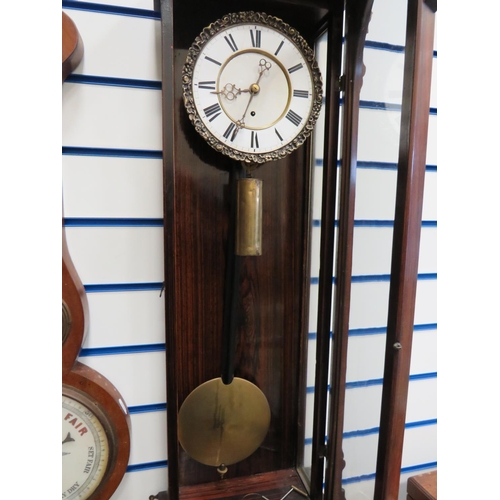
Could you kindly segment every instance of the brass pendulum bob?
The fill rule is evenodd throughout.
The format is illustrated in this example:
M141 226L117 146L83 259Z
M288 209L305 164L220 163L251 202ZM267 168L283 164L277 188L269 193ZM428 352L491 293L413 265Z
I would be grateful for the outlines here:
M260 180L241 178L241 168L235 173L231 173L232 200L231 207L225 285L222 349L221 377L207 381L199 386L190 393L181 406L178 417L178 435L180 444L190 457L203 464L216 467L222 479L227 471L227 466L244 460L258 449L268 432L271 414L269 404L265 396L257 386L247 380L234 376L235 355L238 326L240 271L243 255L260 255L261 208L260 193Z

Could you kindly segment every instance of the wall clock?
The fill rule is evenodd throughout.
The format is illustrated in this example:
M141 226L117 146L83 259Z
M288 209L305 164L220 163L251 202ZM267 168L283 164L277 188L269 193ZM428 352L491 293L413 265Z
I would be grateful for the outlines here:
M197 4L197 22L193 23L194 2L162 1L164 140L166 319L169 474L169 498L206 498L199 485L216 489L213 498L222 498L238 491L234 482L258 476L261 484L283 496L293 486L305 489L296 472L297 437L302 431L300 414L305 393L302 359L304 355L307 293L307 233L309 229L310 143L308 139L319 115L323 96L321 78L311 47L327 9L305 3L291 10L279 2L239 2L237 11L233 2ZM230 374L255 386L264 394L270 409L269 427L261 444L252 454L228 466L222 481L216 465L203 463L189 455L179 441L179 417L191 395L208 381L221 378L227 305L227 276L231 271L234 193L244 180L253 189L263 195L250 212L257 216L261 208L262 251L249 254L238 250L239 269L236 287L239 303L235 313L234 362ZM240 483L242 495L253 491Z
M302 145L311 132L320 112L322 99L322 80L313 52L299 32L280 19L263 13L250 11L228 14L206 27L190 47L182 75L184 103L191 122L200 135L217 151L254 169L256 165L283 158ZM227 471L227 466L245 459L259 447L269 430L270 408L265 396L257 385L244 378L233 376L233 356L237 331L244 321L238 318L241 257L261 255L262 182L255 179L247 179L237 162L230 176L230 200L225 273L227 282L224 294L223 350L220 377L204 383L194 390L184 402L179 412L179 440L189 455L204 464L215 466L223 476Z
M161 491L156 498L167 496L169 500L240 499L251 493L269 498L298 497L295 488L308 491L310 498L342 500L342 436L351 271L359 99L363 73L362 54L373 0L327 1L240 0L236 6L229 0L199 3L193 0L157 0L162 22L162 55L165 285L168 446L168 495ZM231 209L235 181L253 179L257 167L262 185L262 251L242 255L237 288L240 304L236 313L234 368L229 372L256 385L267 398L271 415L268 432L260 446L250 456L228 467L221 480L213 463L208 465L192 458L179 443L179 415L189 396L207 381L221 377L221 362L226 305L224 300L228 268L232 269L229 245L232 224ZM310 298L309 254L311 243L311 141L306 139L315 123L320 96L314 64L295 37L299 32L309 47L328 28L328 50L326 70L322 224L316 365L313 415L306 415L308 310ZM313 421L312 457L304 457L306 416ZM337 256L335 317L331 317L334 248ZM335 324L335 349L330 359L331 323ZM342 174L338 175L338 157Z

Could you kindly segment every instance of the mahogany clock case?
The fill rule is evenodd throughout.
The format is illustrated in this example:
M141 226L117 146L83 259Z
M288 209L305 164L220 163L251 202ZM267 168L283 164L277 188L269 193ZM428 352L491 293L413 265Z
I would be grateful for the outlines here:
M206 381L220 376L221 343L225 258L229 211L229 177L235 166L235 162L213 150L197 133L190 122L183 104L181 75L189 47L204 28L228 13L252 10L279 17L299 31L311 47L323 27L328 10L325 2L240 1L199 2L172 0L162 2L164 137L165 259L168 427L169 447L169 489L174 499L178 488L217 481L218 475L215 468L202 465L189 458L177 442L177 415L180 405L195 388ZM308 258L310 207L310 145L306 144L280 161L265 163L252 174L263 181L263 219L262 224L263 254L256 258L245 258L242 264L240 289L241 305L235 375L255 384L265 393L271 408L271 423L269 433L260 448L246 460L229 467L226 479L295 468L301 440L305 391L304 363L308 297Z

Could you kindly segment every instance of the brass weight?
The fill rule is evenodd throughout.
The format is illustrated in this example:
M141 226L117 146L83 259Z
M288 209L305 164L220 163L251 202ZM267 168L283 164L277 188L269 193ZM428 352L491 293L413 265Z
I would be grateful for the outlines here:
M236 247L235 251L236 255L245 256L260 256L262 253L262 198L261 194L262 188L262 180L251 178L241 178L237 184L237 210Z

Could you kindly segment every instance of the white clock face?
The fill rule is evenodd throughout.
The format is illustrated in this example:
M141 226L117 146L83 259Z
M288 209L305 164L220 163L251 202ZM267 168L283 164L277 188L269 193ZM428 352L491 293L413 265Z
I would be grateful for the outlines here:
M315 78L320 81L319 70L315 76L301 48L281 30L264 24L245 22L225 27L212 36L202 47L197 55L192 71L190 92L199 118L205 127L218 144L232 151L256 155L282 150L306 130L308 135L311 128L311 115L316 113L318 95Z
M62 500L87 500L100 483L105 473L109 458L109 446L104 427L94 412L77 400L63 394L62 403Z

